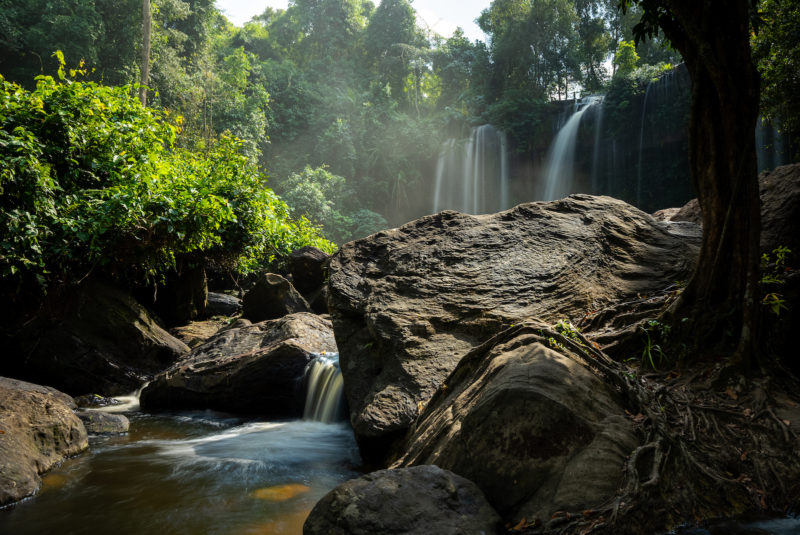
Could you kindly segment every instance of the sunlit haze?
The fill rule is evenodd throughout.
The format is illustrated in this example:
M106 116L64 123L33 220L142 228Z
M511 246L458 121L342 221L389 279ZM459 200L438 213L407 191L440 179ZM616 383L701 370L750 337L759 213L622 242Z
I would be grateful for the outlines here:
M485 35L480 29L475 21L480 15L481 11L489 7L491 0L415 0L412 4L417 13L420 20L420 25L426 26L438 34L449 37L457 27L461 27L470 40L485 40ZM217 0L216 5L234 25L240 26L269 7L285 9L289 3L285 0L268 0L260 2L254 2L250 0Z

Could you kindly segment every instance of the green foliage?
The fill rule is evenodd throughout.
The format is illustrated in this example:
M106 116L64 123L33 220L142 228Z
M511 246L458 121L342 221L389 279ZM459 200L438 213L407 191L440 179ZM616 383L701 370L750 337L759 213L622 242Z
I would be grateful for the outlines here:
M789 270L788 265L788 260L792 252L790 249L784 246L779 246L770 253L763 253L761 259L762 276L760 282L765 292L762 298L762 304L768 307L774 315L779 316L781 311L788 310L785 300L782 295L774 291L769 293L766 289L777 289L785 283L786 274Z
M616 73L623 76L632 73L636 67L640 59L636 51L635 43L631 41L622 41L618 47L614 59L614 64L616 68Z
M283 196L295 217L304 217L321 225L324 233L339 244L371 234L386 227L388 223L381 215L364 208L348 208L356 194L347 186L345 178L331 173L324 167L313 169L307 166L302 173L294 173L284 182L285 191Z
M671 327L656 320L648 320L641 328L644 338L644 345L641 357L642 366L648 366L654 370L657 370L656 359L659 365L665 360L666 356L662 350L661 345L667 341L671 331Z
M782 0L760 0L759 5L760 26L752 38L753 55L762 78L761 95L761 111L766 118L780 122L783 132L800 133L800 78L797 74L800 63L800 6L797 2Z
M223 135L211 150L201 155L174 145L181 128L181 118L170 120L169 113L143 108L128 86L110 87L67 79L62 69L58 72L62 82L46 76L39 77L34 92L0 79L0 273L6 286L32 290L81 278L95 269L116 276L157 277L174 265L176 257L184 255L211 259L247 270L308 243L332 250L308 221L291 222L287 207L265 184L263 178L240 151L240 141Z

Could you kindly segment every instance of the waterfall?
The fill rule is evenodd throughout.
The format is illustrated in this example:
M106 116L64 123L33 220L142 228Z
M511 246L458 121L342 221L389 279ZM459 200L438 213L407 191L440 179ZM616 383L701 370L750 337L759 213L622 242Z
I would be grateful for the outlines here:
M594 126L595 130L592 161L591 176L591 194L597 195L606 193L606 187L600 188L598 176L599 173L602 135L602 131L604 114L604 102L601 101L597 107L596 117Z
M328 353L317 356L310 364L306 372L307 391L303 419L329 423L343 418L343 380L339 366L339 353Z
M542 200L550 201L562 198L573 192L575 151L578 129L582 116L594 105L601 101L601 97L593 97L584 99L559 131L548 152L544 183L544 192Z
M137 390L130 394L125 396L116 396L112 399L116 399L119 403L96 408L97 411L112 413L135 412L140 410L140 397L143 390L149 383L149 381L141 385Z
M642 157L644 141L644 131L648 97L653 83L652 81L647 84L643 103L640 129L639 146L639 150L637 170L636 204L636 206L641 206L642 195Z
M766 121L763 117L759 117L756 126L755 133L758 171L771 170L786 163L783 142L783 137L780 132L780 123L776 118L771 122Z
M483 125L472 129L470 137L461 141L450 139L444 143L437 162L434 185L433 206L433 213L446 209L454 209L465 213L476 214L498 211L509 208L509 179L506 135L490 125Z

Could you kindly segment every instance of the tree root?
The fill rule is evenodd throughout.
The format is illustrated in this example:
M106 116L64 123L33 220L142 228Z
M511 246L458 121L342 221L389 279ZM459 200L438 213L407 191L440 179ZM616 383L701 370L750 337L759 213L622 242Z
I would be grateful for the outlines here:
M592 511L570 512L517 532L543 534L638 533L651 532L704 518L749 514L785 514L800 502L800 437L776 412L776 397L794 398L800 390L800 386L794 378L784 377L781 385L770 384L770 375L747 379L741 378L724 389L715 388L709 381L715 374L701 367L638 376L637 370L612 359L576 329L562 323L554 329L530 322L514 328L513 336L527 329L540 337L543 343L586 366L617 390L624 405L642 437L641 444L628 458L617 497Z

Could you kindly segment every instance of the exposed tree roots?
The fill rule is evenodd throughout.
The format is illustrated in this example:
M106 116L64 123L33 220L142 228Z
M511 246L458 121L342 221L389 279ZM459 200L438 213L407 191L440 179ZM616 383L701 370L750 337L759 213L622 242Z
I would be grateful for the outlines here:
M647 373L612 359L582 334L563 325L551 330L535 324L523 324L520 328L534 329L555 348L574 358L578 358L618 391L628 414L640 433L641 444L629 457L617 496L596 510L564 512L534 526L516 526L511 530L523 533L571 534L608 533L654 533L683 524L723 517L754 517L760 515L778 515L797 510L800 496L800 385L789 373L761 373L747 377L739 375L720 386L718 380L721 364L706 363L671 371Z

